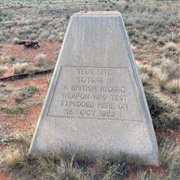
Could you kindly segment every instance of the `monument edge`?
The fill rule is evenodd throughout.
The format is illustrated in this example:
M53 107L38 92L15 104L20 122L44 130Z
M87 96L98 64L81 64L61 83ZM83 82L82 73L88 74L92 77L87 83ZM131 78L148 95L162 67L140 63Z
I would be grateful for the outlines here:
M46 115L48 111L48 108L51 102L50 100L52 99L53 93L55 91L52 91L56 84L55 82L57 82L59 74L58 69L60 70L61 67L58 67L60 62L62 52L63 52L64 47L66 38L68 33L65 33L65 36L61 47L60 52L58 56L56 66L55 66L53 74L51 80L48 90L46 94L46 97L44 101L43 106L41 110L41 112L39 116L35 131L34 132L28 152L28 154L32 154L35 150L36 152L35 148L33 151L33 147L35 146L37 137L38 136L38 132L40 128L39 128L43 122L44 118ZM70 21L66 30L66 32L68 32L72 23L73 16L71 16ZM50 96L47 96L48 95Z
M159 155L158 146L155 134L154 127L153 125L151 116L149 110L146 98L144 91L144 89L140 79L138 76L133 76L136 78L134 78L136 82L135 83L140 90L139 93L137 93L139 100L141 106L143 111L142 111L144 118L148 121L145 121L146 124L148 128L147 127L148 134L152 143L153 143L154 147L154 154L157 155L158 162L156 163L159 164L160 164ZM130 44L129 38L126 31L124 22L122 16L121 12L120 14L120 18L121 16L122 21L120 21L120 26L123 26L122 31L125 44L128 54L129 59L131 64L133 75L138 75L138 73L137 66L136 66L134 58ZM149 128L152 130L150 131L154 133L150 133L150 132ZM140 97L142 96L143 98Z

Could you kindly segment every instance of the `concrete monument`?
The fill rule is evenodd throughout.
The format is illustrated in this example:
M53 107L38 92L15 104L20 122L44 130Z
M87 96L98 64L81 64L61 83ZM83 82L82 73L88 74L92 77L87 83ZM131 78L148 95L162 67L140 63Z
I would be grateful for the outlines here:
M30 149L30 153L37 152L58 151L63 148L72 151L87 150L93 156L97 156L102 153L106 153L110 156L114 156L120 152L124 152L132 154L137 154L145 160L147 164L152 164L156 165L159 163L158 156L158 148L152 122L145 97L143 88L138 76L136 67L121 14L118 12L82 12L72 15L59 56L47 96L39 120Z

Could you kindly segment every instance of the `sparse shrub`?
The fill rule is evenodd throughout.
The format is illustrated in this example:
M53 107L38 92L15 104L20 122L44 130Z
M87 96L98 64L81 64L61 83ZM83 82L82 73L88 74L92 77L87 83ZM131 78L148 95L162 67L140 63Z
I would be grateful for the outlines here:
M156 66L160 66L161 62L161 59L158 57L154 57L152 60L152 66ZM154 68L155 67L153 67L153 68Z
M29 35L29 39L33 41L34 40L36 40L38 35L36 34L38 33L33 33Z
M137 180L159 180L162 178L158 176L161 176L159 175L158 175L155 173L150 169L150 171L144 171L140 170L137 175Z
M40 54L36 56L35 59L35 65L38 66L42 66L44 63L46 56L45 54Z
M67 21L68 20L70 19L70 15L68 13L66 16Z
M48 40L51 42L55 41L56 37L56 36L52 34L52 35L48 37Z
M155 67L153 70L153 75L157 82L161 90L163 90L165 86L165 82L166 83L168 79L168 75L165 71L164 73L160 67Z
M34 94L38 89L36 88L38 87L33 86L29 85L31 86L27 86L23 89L30 95Z
M172 108L165 106L165 104L160 97L157 96L152 92L145 91L146 97L150 112L153 122L154 127L157 129L157 128L164 129L171 126L174 126L174 122L169 119L169 117L164 118L166 117L163 115L165 115L167 111L171 112L173 108L171 107ZM176 121L175 119L175 125L176 123L177 119Z
M170 139L166 137L167 138L162 138L158 141L161 141L159 142L160 154L160 158L163 165L170 165L171 162L172 164L173 158L173 154L175 145L175 141L174 143L173 139Z
M14 93L14 95L13 96L16 102L19 103L25 99L26 99L26 95L25 92L21 91Z
M177 35L178 40L180 37L180 31Z
M25 140L20 138L20 141L16 141L17 145L16 148L11 148L4 152L0 154L2 161L0 164L1 169L5 172L9 171L11 173L14 169L17 173L17 177L22 177L22 173L23 171L23 177L27 177L33 179L49 179L59 177L62 179L91 179L96 176L97 179L117 179L125 177L131 170L138 170L145 163L138 156L125 154L126 153L121 153L117 156L117 160L112 161L112 160L105 158L100 159L93 163L93 166L98 168L100 170L97 172L93 172L95 171L89 169L88 166L90 163L89 155L88 157L85 152L79 152L78 154L70 153L64 150L63 150L58 153L50 153L35 155L27 155L27 151L29 144L29 142ZM20 169L21 171L16 171Z
M14 38L13 40L13 44L18 44L19 43L19 39L18 38Z
M166 44L167 40L166 38L162 37L161 36L158 40L158 45L160 46L164 46Z
M78 155L71 153L68 152L64 150L62 150L58 153L55 153L45 154L40 157L41 169L42 170L46 170L46 172L50 172L46 174L49 174L51 176L57 175L63 179L67 178L70 179L86 179L85 174L82 170L83 166L83 165L79 163L85 160L83 159L81 159L82 157L79 159L79 155ZM83 152L82 153L83 155ZM86 158L85 159L86 161ZM85 164L84 165L85 167Z
M161 57L160 59L159 57L154 59L153 58L152 66L156 66L153 68L152 69L152 73L154 76L154 77L158 79L163 79L164 76L166 75L167 77L168 78L174 74L176 66L175 68L173 60L165 57ZM161 73L162 75L163 73L162 78L161 77Z
M25 73L27 73L31 75L34 75L35 71L36 72L41 70L37 67L31 65L26 69Z
M2 83L0 83L0 86L1 88L6 87L6 84Z
M176 95L176 102L180 104L180 93Z
M59 35L59 41L62 42L63 42L64 36L65 35L64 32L60 32Z
M29 85L30 86L26 86L26 87L21 89L14 93L14 98L17 103L19 103L26 99L26 98L30 97L38 90L37 87Z
M128 32L128 36L131 37L131 36L135 36L136 32L135 30L129 30Z
M13 56L4 56L0 57L0 62L3 63L10 63L14 62L16 58Z
M173 68L173 61L167 58L162 58L161 61L160 67L163 72L167 72L166 73L169 77L172 73L174 69Z
M147 85L150 79L149 75L146 73L142 73L140 74L141 80L143 85Z
M15 142L22 143L26 145L27 144L29 144L30 140L31 137L30 137L29 133L25 132L15 132L17 133L13 134L13 138Z
M154 35L155 36L150 37L151 41L156 42L158 41L158 36Z
M13 108L5 107L1 107L1 109L0 110L5 113L11 115L12 114L19 115L17 114L21 114L26 110L24 108L20 106L17 106Z
M152 171L140 171L138 174L138 180L146 180L144 179L151 180L161 180L159 179L175 180L179 179L180 175L179 166L180 168L180 150L178 146L177 147L176 142L174 139L167 137L163 135L158 140L160 155L160 162L161 162L163 167L167 169L166 172L166 174L157 173Z
M16 57L12 56L9 57L11 62L13 61L13 63L16 59Z
M159 115L160 120L164 123L166 127L177 129L180 128L180 115L179 117L180 111L180 105L175 103L173 100L167 97L162 97L160 98L161 102L159 106L163 111Z
M8 68L4 66L0 66L0 77L3 73L4 75L4 73L7 69Z
M178 79L174 79L170 81L165 85L165 89L166 89L171 93L175 94L178 93L176 94L180 93L180 80Z
M23 158L22 152L21 152L17 149L9 149L4 153L6 153L5 158L4 156L3 162L6 166L14 168L12 167L15 167L20 166L22 162Z
M146 97L147 102L150 110L153 109L155 109L156 110L158 106L158 105L160 102L159 98L152 92L145 91Z
M128 26L133 26L134 24L133 20L131 19L125 19L125 25Z
M44 30L44 32L43 30L39 36L39 39L42 40L48 39L49 33L49 31L48 30Z
M138 69L140 73L145 73L149 75L150 76L154 75L153 74L153 70L151 66L152 65L144 64L146 65L142 64L136 64L138 65Z
M20 63L22 64L18 63L13 66L14 70L14 74L16 74L25 73L25 72L28 68L30 65L27 63Z
M0 145L6 145L12 143L14 140L14 136L10 135L5 135L7 136L0 136Z
M177 49L177 47L175 43L171 42L170 42L165 45L164 50L172 51L176 51Z
M97 159L97 164L99 168L99 171L103 174L104 174L102 179L117 179L121 178L125 176L132 170L139 170L140 168L144 163L144 162L142 159L135 155L129 155L125 153L121 152L117 157L115 161L112 160L107 157L105 156L107 155L102 155L101 157Z

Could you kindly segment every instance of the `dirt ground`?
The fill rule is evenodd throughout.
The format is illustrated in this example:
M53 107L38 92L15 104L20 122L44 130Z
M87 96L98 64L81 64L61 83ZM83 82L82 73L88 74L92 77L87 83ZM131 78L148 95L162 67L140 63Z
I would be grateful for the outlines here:
M14 134L21 132L23 133L28 132L34 130L43 104L41 103L28 108L27 109L25 113L17 115L8 115L0 111L0 134L5 137ZM0 54L5 57L13 57L20 61L24 59L28 62L29 62L33 63L37 55L42 54L42 53L46 55L46 60L56 61L60 49L61 43L57 42L53 43L43 42L44 43L40 43L40 48L35 49L31 48L27 49L24 49L23 46L18 45L8 44L1 46L0 50ZM48 83L51 79L51 75L47 74L49 75L41 75L23 79L19 80L4 82L5 84L9 86L13 89L15 89L23 87L30 85L35 86L39 89L32 96L30 101L35 101L39 99L44 99L46 95L48 87ZM7 106L9 107L14 105L15 103L13 98L12 97L8 97L6 101L0 101L0 107ZM13 65L8 67L8 69L4 72L0 78L5 77L7 77L13 75ZM0 176L0 180L7 180L9 179L8 175L1 173ZM0 150L6 149L7 145L5 144L0 144Z
M18 115L7 115L1 111L0 112L0 130L1 134L6 135L12 134L17 132L18 131L23 131L25 132L31 129L36 124L42 107L42 103L28 108L25 113ZM23 49L23 47L18 45L8 44L3 46L0 50L0 54L3 56L15 57L17 59L26 59L26 62L33 62L35 57L39 54L43 53L44 54L46 55L46 59L56 61L57 57L61 44L56 42L57 43L50 43L44 42L46 43L40 43L40 48L35 49L29 48L31 49ZM47 92L48 86L48 82L50 81L51 75L47 74L49 75L41 75L23 79L19 80L11 81L9 81L3 83L11 87L11 89L15 89L24 87L29 85L36 86L38 90L34 93L30 100L31 102L31 100L35 101L41 98L44 99L45 96ZM10 106L8 107L15 105L15 103L14 99L10 96L11 97L8 97L6 101L0 101L0 105L1 107L6 106ZM13 65L8 67L8 68L5 72L0 78L5 77L7 77L13 75ZM2 148L2 145L0 145L0 148Z

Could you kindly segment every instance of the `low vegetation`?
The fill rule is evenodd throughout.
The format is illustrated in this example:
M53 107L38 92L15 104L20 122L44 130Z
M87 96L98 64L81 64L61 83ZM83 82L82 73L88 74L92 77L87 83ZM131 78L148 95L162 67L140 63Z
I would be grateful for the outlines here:
M7 107L1 107L0 110L5 113L11 115L13 114L16 115L22 114L25 110L25 108L21 106L10 107L6 106Z
M14 98L17 103L21 103L21 102L29 97L30 97L38 90L37 87L29 85L30 86L27 86L23 88L16 91L13 96L14 96Z
M46 55L44 54L40 54L36 56L35 59L35 65L38 66L42 66L45 62Z
M1 171L14 172L16 171L16 178L21 178L23 177L27 179L53 179L57 177L61 177L63 179L113 179L122 178L128 175L131 170L140 170L143 164L143 162L139 157L125 154L126 153L120 153L115 162L109 159L103 154L102 157L98 158L96 162L92 162L89 157L87 152L80 152L77 154L68 153L66 150L62 150L58 153L51 153L43 155L28 155L27 153L29 145L29 137L25 134L15 134L11 139L9 138L12 146L0 154L1 163L0 168L3 170ZM98 169L98 171L95 170Z

